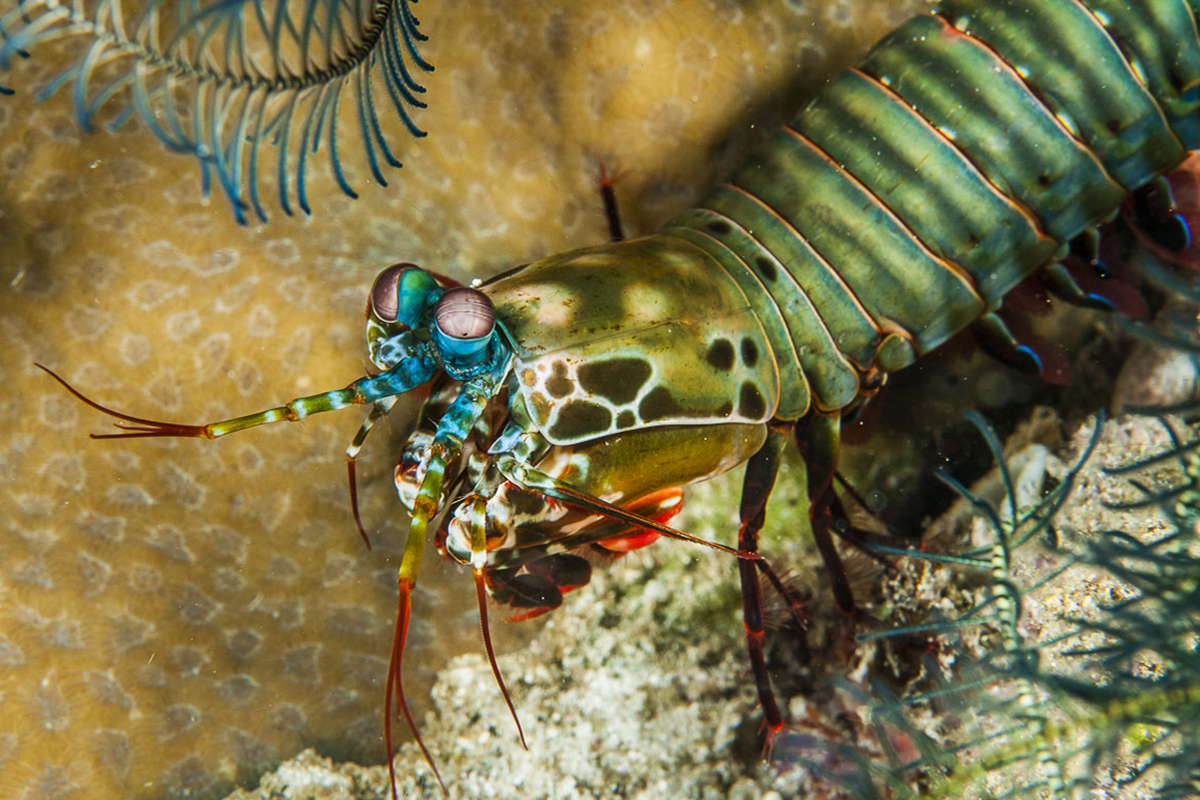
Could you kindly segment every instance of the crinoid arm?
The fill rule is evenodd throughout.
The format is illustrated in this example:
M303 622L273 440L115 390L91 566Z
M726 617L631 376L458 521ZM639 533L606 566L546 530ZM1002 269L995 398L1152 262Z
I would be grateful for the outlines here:
M1197 602L1195 588L1200 577L1195 520L1197 457L1191 438L1172 430L1168 448L1115 468L1103 468L1089 460L1097 452L1118 458L1128 440L1127 419L1105 427L1102 416L1096 418L1072 465L1055 474L1055 483L1022 487L1022 479L1004 463L998 438L978 415L971 416L997 461L999 482L981 481L974 490L945 475L973 510L972 541L984 547L950 554L910 551L911 558L978 573L977 602L946 619L934 611L927 620L857 637L883 644L900 657L918 657L926 667L923 679L898 690L886 675L875 675L868 683L840 680L836 689L871 722L849 742L836 733L785 734L779 746L790 758L854 798L1088 797L1104 786L1115 796L1195 797L1200 741L1200 661L1196 659ZM1128 474L1142 472L1130 488L1150 502L1120 503L1121 516L1093 518L1121 520L1123 527L1072 531L1069 520L1098 495L1107 497ZM1072 592L1087 592L1086 612L1053 613ZM1128 512L1157 505L1158 516L1141 523ZM965 571L959 586L972 586ZM1166 465L1178 462L1173 478ZM1067 609L1086 607L1074 599Z
M198 158L206 196L215 180L229 200L239 222L246 223L247 212L267 221L259 189L259 171L272 172L266 160L274 159L274 178L281 208L291 216L293 197L302 212L311 213L307 197L307 159L326 141L326 156L339 187L349 196L357 197L346 176L339 148L337 120L342 99L352 103L362 158L375 181L386 186L382 165L401 167L388 144L376 105L377 86L388 97L402 125L415 137L425 136L409 113L426 105L419 97L426 91L412 73L433 70L416 49L425 38L407 0L200 0L191 3L148 0L134 19L125 19L121 0L5 0L0 8L0 70L52 40L75 39L80 44L77 58L35 94L40 100L64 88L72 92L75 114L83 130L91 131L101 122L115 130L136 115L169 149ZM12 86L0 85L0 94L13 94Z

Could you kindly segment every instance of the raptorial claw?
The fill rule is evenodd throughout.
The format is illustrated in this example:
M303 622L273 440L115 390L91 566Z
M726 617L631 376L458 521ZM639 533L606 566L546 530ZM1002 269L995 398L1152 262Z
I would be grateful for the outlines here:
M532 467L520 463L508 453L498 457L496 461L497 467L506 478L518 485L570 505L576 506L611 519L629 523L637 527L656 532L667 537L705 546L734 556L745 561L756 562L764 559L760 554L737 549L691 535L607 502L600 498L579 490Z

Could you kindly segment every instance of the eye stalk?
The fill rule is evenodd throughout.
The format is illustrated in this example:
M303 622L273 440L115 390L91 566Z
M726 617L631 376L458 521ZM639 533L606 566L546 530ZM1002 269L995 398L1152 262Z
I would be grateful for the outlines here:
M465 286L447 291L438 302L435 309L435 320L441 332L456 339L473 339L485 336L493 330L495 325L495 311L490 299L480 291Z
M371 287L368 303L368 318L374 317L377 321L386 325L400 325L409 328L417 327L430 299L430 293L439 289L437 282L431 275L413 264L405 262L390 266L379 273Z
M366 338L372 363L381 370L389 370L406 357L413 342L410 331L428 326L433 305L444 292L433 276L411 263L399 263L388 267L377 275L369 292L366 313Z
M376 278L372 285L369 296L368 312L374 314L381 322L392 323L396 321L399 308L399 284L402 273L409 269L415 268L415 265L404 263L391 266L382 271Z
M466 366L483 360L487 354L487 348L496 324L495 309L489 297L476 289L461 287L447 291L439 300L434 310L434 325L435 339L444 356L458 365Z
M386 268L376 278L370 290L367 307L367 339L371 360L380 370L390 370L410 355L431 337L446 371L458 380L473 376L488 361L497 323L494 307L489 297L476 289L462 287L444 290L431 274L410 263L399 263Z

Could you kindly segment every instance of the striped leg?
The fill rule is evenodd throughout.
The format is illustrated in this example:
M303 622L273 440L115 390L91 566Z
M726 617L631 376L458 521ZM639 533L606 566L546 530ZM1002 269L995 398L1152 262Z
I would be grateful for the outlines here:
M763 647L764 627L762 594L756 562L741 559L738 563L743 603L743 617L746 633L747 649L766 728L764 752L768 760L776 737L783 728L783 719L772 689L766 667ZM758 535L765 520L765 507L775 482L792 425L782 428L770 427L767 440L747 463L740 506L739 551L757 553Z
M829 575L836 604L845 615L853 616L857 609L846 571L831 537L834 520L846 517L840 500L834 491L832 483L837 466L840 447L840 415L825 416L810 412L796 427L796 440L806 465L810 521L814 538Z

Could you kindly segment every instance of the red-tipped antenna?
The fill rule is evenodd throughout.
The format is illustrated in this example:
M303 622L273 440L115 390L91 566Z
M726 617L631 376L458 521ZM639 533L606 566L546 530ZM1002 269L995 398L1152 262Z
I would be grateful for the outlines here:
M402 578L398 581L400 593L392 651L389 663L385 694L385 716L384 725L389 774L393 800L398 800L392 742L392 698L395 691L397 716L403 715L417 743L440 786L444 795L448 797L448 790L429 751L423 741L408 708L404 694L401 675L402 659L410 620L412 581Z
M34 361L35 366L48 374L76 398L90 407L98 411L122 421L113 425L129 432L114 434L89 434L92 439L121 439L177 437L188 438L216 438L208 425L194 425L170 423L147 419L120 413L104 406L86 396L49 368Z

